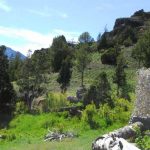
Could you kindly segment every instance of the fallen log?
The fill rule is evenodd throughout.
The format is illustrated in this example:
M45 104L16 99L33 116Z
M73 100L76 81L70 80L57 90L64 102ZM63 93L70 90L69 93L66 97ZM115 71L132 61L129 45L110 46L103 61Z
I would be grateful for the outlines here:
M50 131L49 132L44 138L44 141L60 141L65 138L73 138L77 136L71 132L62 133L58 132L54 132Z

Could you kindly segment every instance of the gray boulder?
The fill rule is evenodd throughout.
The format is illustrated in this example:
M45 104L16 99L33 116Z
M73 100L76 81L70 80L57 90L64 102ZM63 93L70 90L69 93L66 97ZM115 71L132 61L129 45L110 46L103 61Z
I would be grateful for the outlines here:
M135 123L131 125L129 125L114 131L97 138L92 144L92 150L139 150L136 146L130 143L125 140L126 139L133 137L136 135L136 130L133 128L138 127L141 131L143 127L143 124L139 122L138 122L136 123Z

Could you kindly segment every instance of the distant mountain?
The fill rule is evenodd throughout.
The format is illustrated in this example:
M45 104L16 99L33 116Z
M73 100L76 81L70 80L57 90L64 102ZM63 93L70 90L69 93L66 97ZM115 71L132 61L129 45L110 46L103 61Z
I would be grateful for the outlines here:
M16 55L19 54L21 59L23 60L26 59L26 56L19 52L12 49L8 47L6 47L5 55L6 54L9 60L10 59L15 58Z

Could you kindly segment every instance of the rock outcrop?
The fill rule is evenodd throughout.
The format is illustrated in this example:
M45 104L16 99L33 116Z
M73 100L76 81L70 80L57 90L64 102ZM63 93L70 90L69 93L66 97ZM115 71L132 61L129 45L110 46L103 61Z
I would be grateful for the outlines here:
M136 99L135 108L133 113L131 117L130 123L133 123L139 121L143 123L144 127L145 130L149 130L150 128L150 69L143 69L145 68L138 70L138 81L136 89Z
M139 150L136 146L126 141L125 139L127 139L131 137L134 137L136 135L136 131L135 128L138 127L139 127L141 131L143 128L143 124L139 122L135 123L131 125L126 126L115 131L109 133L97 138L92 144L92 150Z
M120 45L127 43L125 42L130 42L127 40L130 40L132 44L136 43L139 38L144 32L145 30L149 28L150 24L149 25L150 19L150 12L144 12L144 10L140 10L136 12L130 17L124 18L120 18L116 19L114 27L112 31L108 32L104 32L104 35L103 33L102 38L106 38L107 47L102 47L100 48L107 48L112 47L115 43L122 44Z

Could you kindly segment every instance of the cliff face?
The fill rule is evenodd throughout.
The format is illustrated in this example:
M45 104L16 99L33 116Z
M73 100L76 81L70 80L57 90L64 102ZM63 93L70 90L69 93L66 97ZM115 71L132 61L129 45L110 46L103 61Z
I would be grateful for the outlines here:
M114 30L121 28L125 26L129 26L133 28L143 27L145 24L147 27L146 22L146 21L150 20L150 12L144 12L144 10L140 10L136 12L129 18L120 18L116 19L115 25L114 26Z
M136 28L144 25L144 21L142 19L136 18L138 19L132 18L119 18L118 20L117 18L114 26L114 30L119 30L120 28L124 28L125 26L129 26L133 28Z
M131 43L136 43L141 34L150 26L150 12L144 12L144 10L140 10L136 12L130 17L128 18L120 18L116 19L114 27L112 31L110 32L106 32L101 36L105 36L107 40L107 43L111 45L117 42L118 43L122 45L124 44L124 43L127 39L131 41Z

